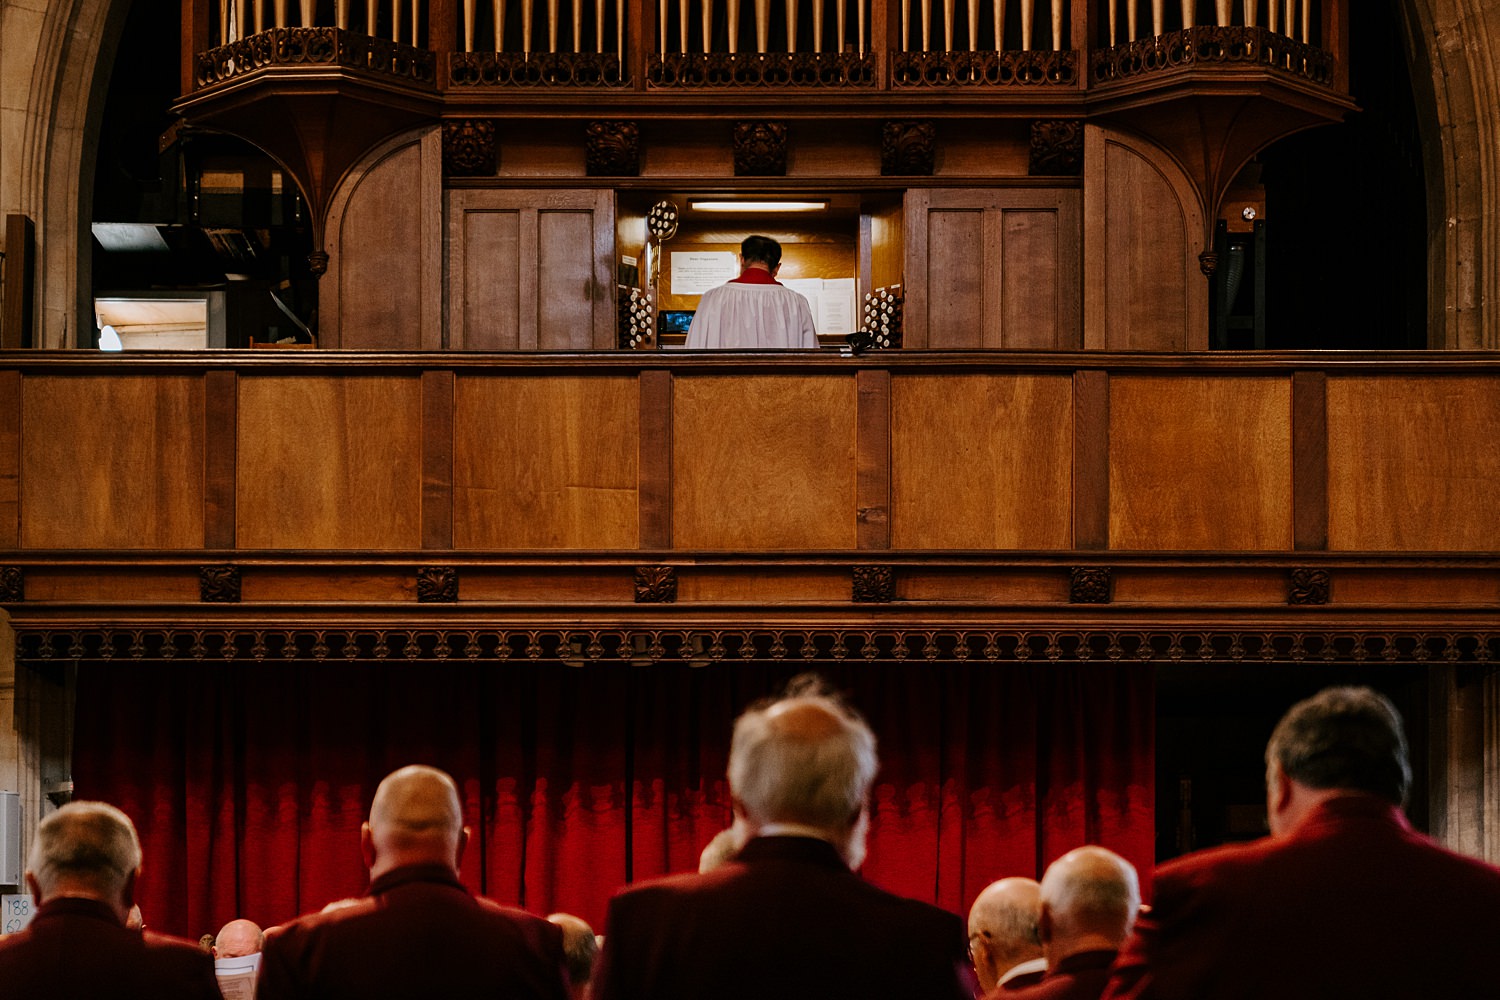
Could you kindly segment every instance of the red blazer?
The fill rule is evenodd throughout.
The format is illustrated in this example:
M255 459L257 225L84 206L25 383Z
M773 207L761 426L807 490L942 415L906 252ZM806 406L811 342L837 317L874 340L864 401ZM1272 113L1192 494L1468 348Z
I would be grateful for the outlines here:
M128 929L106 904L91 899L57 898L42 905L27 928L0 941L0 997L44 997L50 1000L96 1000L113 997L147 1000L221 1000L211 957L192 943L161 935Z
M966 930L958 917L934 906L888 894L850 872L831 844L805 837L763 837L752 840L733 861L705 875L674 876L625 890L610 903L601 966L594 983L593 1000L757 1000L856 996L866 1000L970 1000L960 973L966 962Z
M355 905L324 914L312 914L267 932L256 995L264 1000L299 998L389 1000L500 998L508 1000L568 1000L560 929L539 918L471 895L444 865L399 868L373 881L368 896Z
M1110 968L1118 953L1113 949L1080 952L1060 960L1053 968L1049 968L1040 981L1016 990L998 990L991 993L990 998L1004 997L1008 1000L1098 1000L1109 978Z
M1382 999L1500 997L1500 978L1493 955L1500 944L1500 870L1440 848L1412 830L1398 809L1371 796L1352 795L1326 801L1286 836L1202 852L1161 867L1156 874L1153 907L1119 957L1106 998L1152 998L1320 1000L1331 997Z

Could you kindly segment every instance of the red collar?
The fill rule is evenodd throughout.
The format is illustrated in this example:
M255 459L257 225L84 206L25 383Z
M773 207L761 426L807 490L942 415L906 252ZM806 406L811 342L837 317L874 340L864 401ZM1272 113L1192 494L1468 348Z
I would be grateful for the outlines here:
M734 283L759 284L780 284L769 272L763 269L752 267L745 270L736 278L730 280Z

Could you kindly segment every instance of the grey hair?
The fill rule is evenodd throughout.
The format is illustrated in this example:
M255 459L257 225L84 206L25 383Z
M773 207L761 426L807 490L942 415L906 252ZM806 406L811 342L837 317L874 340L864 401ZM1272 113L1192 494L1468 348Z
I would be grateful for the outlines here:
M1138 875L1133 865L1113 852L1095 845L1089 845L1070 852L1048 868L1041 881L1041 900L1053 915L1054 922L1076 929L1086 928L1124 937L1133 925L1141 900Z
M66 805L42 820L38 827L28 860L28 871L35 878L44 899L52 894L61 879L85 880L101 891L113 894L122 890L128 880L141 866L142 854L136 831L130 819L116 807L101 802L77 801Z
M732 792L755 819L764 822L792 822L831 830L846 826L862 811L878 768L875 736L863 719L837 697L820 691L808 692L793 687L798 693L748 710L735 722L727 774ZM822 708L837 724L827 733L809 735L779 723L779 717L789 709L801 706Z
M1286 776L1315 790L1338 789L1360 791L1376 795L1398 806L1404 805L1413 779L1401 715L1387 698L1368 687L1330 687L1292 707L1276 726L1266 748L1267 769L1278 763Z

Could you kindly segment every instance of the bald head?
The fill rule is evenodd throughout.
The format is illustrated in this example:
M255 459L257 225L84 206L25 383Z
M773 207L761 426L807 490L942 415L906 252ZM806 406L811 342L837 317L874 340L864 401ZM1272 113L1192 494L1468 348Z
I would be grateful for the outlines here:
M1134 867L1117 854L1099 846L1085 846L1065 854L1048 868L1041 882L1040 894L1042 910L1039 928L1049 966L1077 952L1119 948L1128 936L1140 906L1139 881Z
M453 779L443 771L428 766L412 765L394 772L380 783L373 799L369 821L364 826L363 837L366 862L374 878L394 868L416 864L442 863L457 871L459 858L467 838L458 791Z
M258 954L262 949L264 936L260 927L253 922L245 919L237 919L228 923L221 928L214 939L212 953L215 958L235 958Z
M598 953L598 941L591 926L581 918L568 913L555 913L548 916L546 920L562 929L564 956L573 996L587 996L586 988L591 980Z
M970 910L968 924L971 957L981 986L987 994L1012 967L1043 956L1038 930L1040 910L1040 884L1033 879L1012 877L994 882L981 891Z

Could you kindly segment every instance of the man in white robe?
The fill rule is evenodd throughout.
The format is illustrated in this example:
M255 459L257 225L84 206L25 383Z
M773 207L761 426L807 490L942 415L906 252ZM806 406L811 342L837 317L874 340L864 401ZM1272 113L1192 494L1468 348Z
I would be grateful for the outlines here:
M810 305L807 298L775 281L781 262L781 244L768 237L755 235L747 238L741 243L741 276L703 294L689 330L686 346L690 349L714 349L817 348L818 344Z

